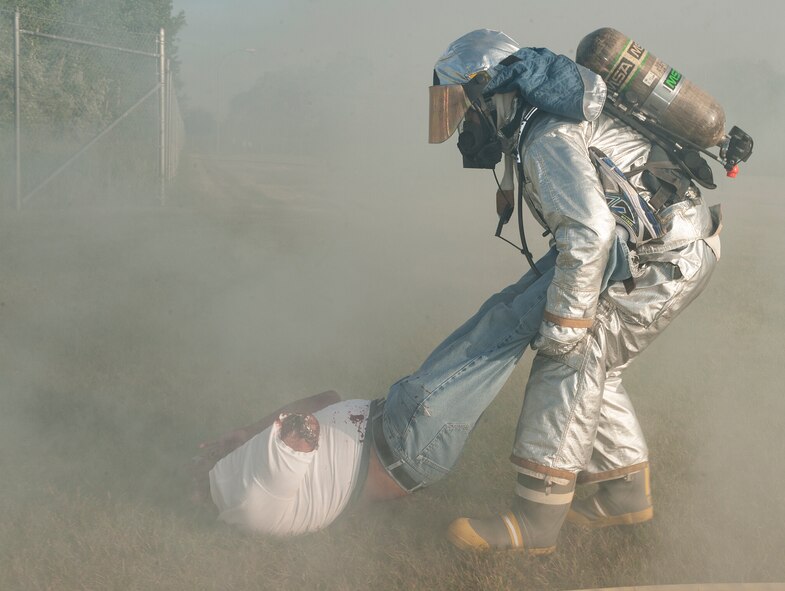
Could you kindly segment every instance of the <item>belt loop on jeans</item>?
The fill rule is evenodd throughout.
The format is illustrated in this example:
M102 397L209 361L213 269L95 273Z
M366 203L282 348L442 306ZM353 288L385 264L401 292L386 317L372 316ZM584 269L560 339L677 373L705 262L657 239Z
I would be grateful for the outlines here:
M404 461L397 458L390 448L383 431L383 423L384 399L378 401L373 416L371 417L370 424L372 435L372 440L378 459L385 470L402 489L409 493L413 492L424 486L424 483L418 483L407 473L403 467Z

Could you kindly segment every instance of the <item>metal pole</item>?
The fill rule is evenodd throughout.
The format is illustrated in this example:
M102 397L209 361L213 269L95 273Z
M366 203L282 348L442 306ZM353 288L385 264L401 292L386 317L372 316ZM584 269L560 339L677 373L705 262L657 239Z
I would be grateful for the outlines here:
M22 201L21 153L21 123L20 106L21 102L20 83L20 14L17 6L14 16L14 92L15 114L15 158L16 206L17 210L21 209Z
M172 125L171 118L172 114L171 97L171 93L167 92L166 99L166 111L168 115L166 123L167 127L166 134L168 140L166 146L166 161L165 159L166 167L164 173L165 179L169 180L169 170L171 159L171 147L172 131L171 127ZM169 89L171 82L171 78L169 74L170 65L167 62L167 89Z
M167 144L166 175L167 181L171 181L173 177L173 164L175 157L175 145L178 140L173 120L175 111L174 106L174 91L173 78L170 59L167 59L167 89L168 93L167 102L167 111L168 115L167 120L168 127L167 134L168 141Z
M70 44L74 44L109 49L117 52L140 55L152 57L158 57L158 53L154 53L138 50L128 49L111 45L87 41L73 38L50 34L29 30L22 29L21 33L33 36L66 42Z
M166 195L166 104L167 89L166 68L165 41L165 31L162 26L159 33L159 125L159 169L160 197L161 205L165 205Z
M216 83L217 93L216 128L216 154L219 154L221 149L221 112L222 102L221 97L222 93L221 84L221 65L219 61L219 65L216 70L216 75L217 79Z

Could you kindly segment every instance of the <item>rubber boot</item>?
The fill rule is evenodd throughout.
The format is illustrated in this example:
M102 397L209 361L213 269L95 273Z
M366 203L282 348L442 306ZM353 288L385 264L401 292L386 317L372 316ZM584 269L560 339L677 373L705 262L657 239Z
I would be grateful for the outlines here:
M610 526L639 524L651 520L653 515L650 486L649 466L647 464L635 471L614 479L600 482L598 491L587 499L574 500L567 517L570 522L586 528L601 528Z
M458 518L450 525L447 536L451 543L463 550L512 550L521 551L531 555L543 555L552 553L555 549L558 536L570 506L574 494L575 480L554 478L543 475L535 476L519 473L515 497L510 511L487 518Z

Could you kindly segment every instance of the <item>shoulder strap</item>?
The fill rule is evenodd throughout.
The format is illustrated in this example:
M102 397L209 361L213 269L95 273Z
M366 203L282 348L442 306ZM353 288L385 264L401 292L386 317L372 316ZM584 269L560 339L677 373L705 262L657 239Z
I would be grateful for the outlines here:
M664 129L658 128L658 133L635 117L621 110L607 100L604 107L604 112L631 127L649 140L652 144L660 147L670 161L677 165L683 172L697 183L707 189L716 189L711 169L695 147L686 147L682 145L682 140L676 141L670 138L663 137Z

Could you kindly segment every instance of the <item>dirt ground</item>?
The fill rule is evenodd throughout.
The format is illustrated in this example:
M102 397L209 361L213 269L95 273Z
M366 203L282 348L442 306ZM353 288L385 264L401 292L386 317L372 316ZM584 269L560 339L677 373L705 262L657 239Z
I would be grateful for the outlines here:
M192 155L166 207L43 206L27 211L3 211L0 220L0 470L0 589L559 589L646 584L785 581L785 397L781 373L785 360L785 246L782 177L740 177L705 196L724 205L723 258L708 289L630 369L625 378L651 447L656 518L634 529L588 532L565 526L556 556L538 560L507 554L477 556L458 553L443 541L444 530L455 516L502 510L507 504L514 480L507 459L530 362L528 353L473 435L456 472L440 484L402 501L353 511L324 532L299 539L277 540L240 534L187 505L185 467L199 442L264 414L290 400L332 387L346 398L382 397L390 383L413 370L431 349L490 295L525 272L525 260L492 236L492 197L456 196L447 203L430 184L423 192L360 189L316 165L250 157L218 160ZM417 187L417 178L402 181L405 187Z

